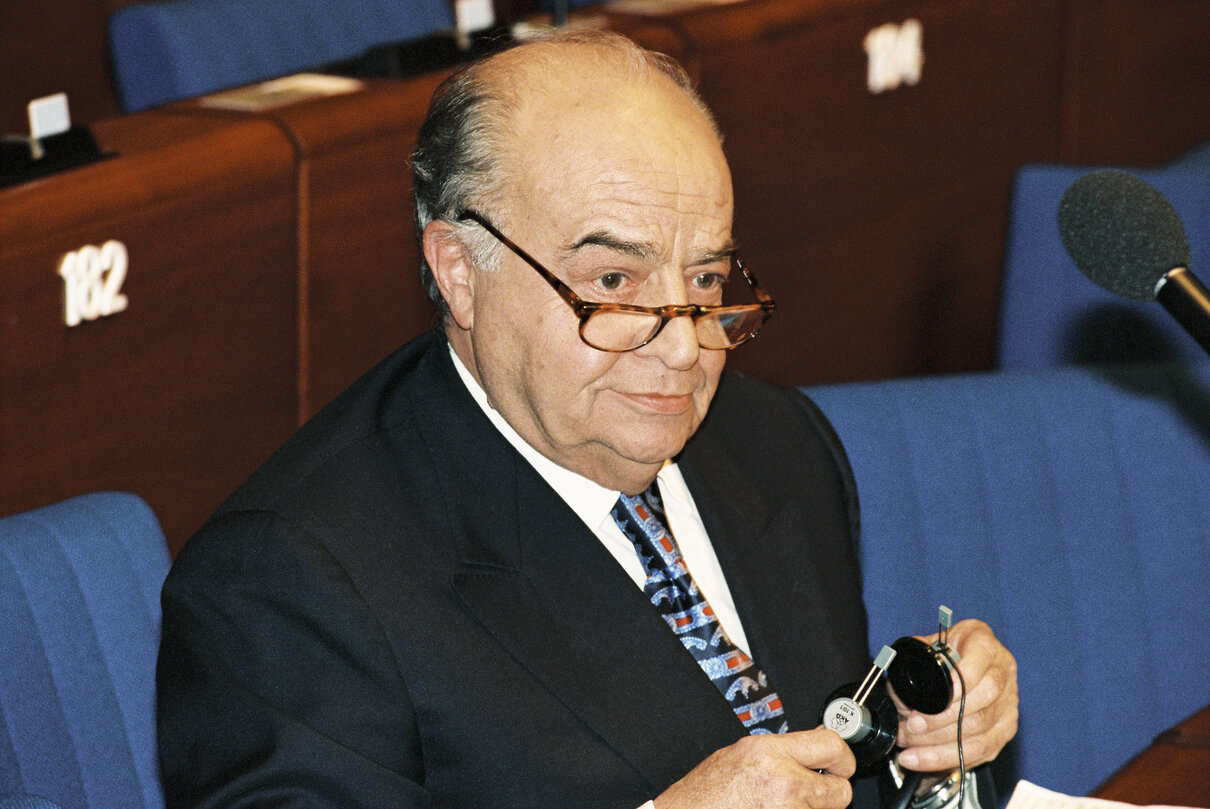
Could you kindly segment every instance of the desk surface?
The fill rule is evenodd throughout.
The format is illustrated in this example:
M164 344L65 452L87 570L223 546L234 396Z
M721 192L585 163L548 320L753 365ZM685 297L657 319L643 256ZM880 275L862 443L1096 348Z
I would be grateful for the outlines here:
M1151 804L1197 807L1210 807L1210 705L1172 729L1160 735L1150 747L1094 792L1095 797L1146 805Z

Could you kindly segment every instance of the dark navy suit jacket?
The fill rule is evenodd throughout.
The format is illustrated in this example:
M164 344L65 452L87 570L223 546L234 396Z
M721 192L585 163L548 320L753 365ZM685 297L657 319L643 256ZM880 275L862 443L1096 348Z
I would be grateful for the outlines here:
M486 419L456 375L444 337L436 331L400 349L303 428L239 490L183 549L164 588L164 633L158 674L161 750L169 806L404 807L634 809L745 732L730 708L601 543ZM856 500L848 463L823 416L800 394L725 373L710 413L678 459L723 567L754 656L779 692L793 729L813 728L828 692L863 675L868 661L856 550ZM857 803L871 805L873 791L862 785Z

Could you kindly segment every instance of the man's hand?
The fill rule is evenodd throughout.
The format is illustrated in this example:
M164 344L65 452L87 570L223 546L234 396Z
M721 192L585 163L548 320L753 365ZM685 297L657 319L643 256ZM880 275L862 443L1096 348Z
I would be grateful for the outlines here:
M848 780L855 772L855 761L851 751L834 731L819 729L776 735L750 736L716 752L654 800L655 809L843 809L852 801L852 787Z
M962 728L964 761L967 769L991 761L1016 733L1018 716L1018 693L1016 660L984 622L966 619L954 625L948 632L948 642L961 655L958 664L966 683L966 700ZM930 715L909 711L896 697L895 702L900 714L898 745L903 748L898 757L899 763L907 769L923 772L947 772L959 767L957 744L960 685L956 674L951 674L954 684L954 699L942 714ZM921 638L930 644L937 640L937 634Z

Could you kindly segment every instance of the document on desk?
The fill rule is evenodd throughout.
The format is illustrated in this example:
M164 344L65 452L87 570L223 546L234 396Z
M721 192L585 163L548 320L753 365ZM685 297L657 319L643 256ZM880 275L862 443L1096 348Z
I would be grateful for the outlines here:
M1096 798L1070 796L1043 788L1025 780L1021 780L1017 784L1005 809L1122 809L1126 807L1134 808L1134 804ZM1153 805L1147 809L1181 809L1183 808L1160 805Z
M724 5L739 2L739 0L613 0L605 5L609 11L643 15L658 15L707 6Z

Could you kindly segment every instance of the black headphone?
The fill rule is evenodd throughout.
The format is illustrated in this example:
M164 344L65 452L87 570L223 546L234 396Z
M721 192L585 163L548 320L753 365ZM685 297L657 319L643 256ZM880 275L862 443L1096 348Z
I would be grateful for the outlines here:
M930 645L912 636L899 638L891 647L884 647L865 681L842 685L829 695L820 714L820 723L838 733L851 748L857 760L857 775L869 775L889 759L898 731L898 714L880 675L884 672L896 694L908 708L927 714L943 712L953 699L953 685L950 675L955 666L957 652L941 639Z
M956 673L961 689L957 727L959 805L963 803L966 775L962 743L962 725L965 708L966 686L961 671L957 669L958 651L948 644L948 631L952 621L952 610L942 605L938 610L939 630L938 641L928 644L914 637L902 637L889 647L884 646L863 682L843 685L830 695L820 713L820 723L838 733L851 748L857 761L856 776L870 775L889 760L898 732L898 715L882 677L884 673L896 694L909 709L932 715L942 713L953 699L952 672ZM899 786L890 809L907 809L921 780L921 772L902 773L893 766Z

